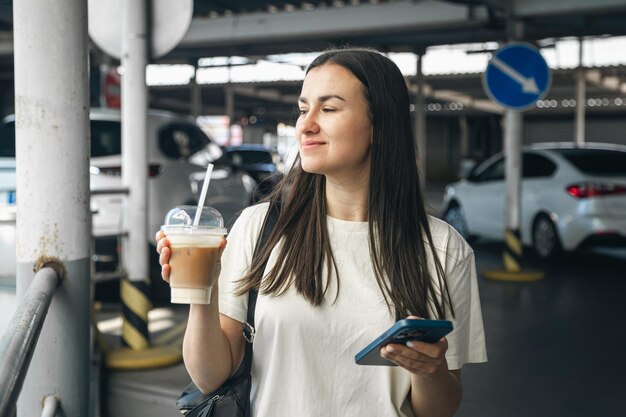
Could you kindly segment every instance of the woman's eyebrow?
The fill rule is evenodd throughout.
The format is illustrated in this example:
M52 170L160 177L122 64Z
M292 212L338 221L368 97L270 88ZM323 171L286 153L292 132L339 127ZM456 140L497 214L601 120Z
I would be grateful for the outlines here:
M318 97L317 101L320 103L325 102L331 99L338 99L342 101L346 100L340 96L336 95L325 95L323 96ZM305 104L307 104L308 100L304 97L298 97L298 102Z

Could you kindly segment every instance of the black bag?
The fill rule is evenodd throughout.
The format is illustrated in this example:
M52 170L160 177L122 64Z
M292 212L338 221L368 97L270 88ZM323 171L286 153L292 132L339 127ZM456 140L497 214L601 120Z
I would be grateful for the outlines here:
M254 337L254 318L257 294L257 290L250 290L248 297L247 323L244 324L243 334L247 341L243 361L235 373L221 386L217 390L204 395L192 382L186 387L177 400L176 404L179 411L187 417L249 417L251 413L250 396L251 382L252 344ZM271 203L259 238L254 252L253 259L259 255L261 249L265 244L276 223L280 209L280 204Z

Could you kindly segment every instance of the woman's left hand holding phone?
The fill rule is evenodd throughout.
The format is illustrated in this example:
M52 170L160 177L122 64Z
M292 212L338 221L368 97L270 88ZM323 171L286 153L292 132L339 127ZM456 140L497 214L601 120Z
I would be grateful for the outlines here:
M443 337L435 343L416 341L407 342L407 345L391 344L381 348L381 355L411 373L411 388L409 396L412 410L415 415L426 416L448 417L454 415L460 404L462 396L462 389L460 379L460 370L449 371L445 355L448 348L447 338ZM407 318L419 319L414 315Z
M447 364L445 358L445 354L448 348L447 338L443 337L437 343L431 343L419 341L408 341L406 345L398 344L390 344L381 348L381 356L390 361L414 374L421 375L425 375L434 374L444 366L447 371ZM408 319L419 319L415 316L409 316Z

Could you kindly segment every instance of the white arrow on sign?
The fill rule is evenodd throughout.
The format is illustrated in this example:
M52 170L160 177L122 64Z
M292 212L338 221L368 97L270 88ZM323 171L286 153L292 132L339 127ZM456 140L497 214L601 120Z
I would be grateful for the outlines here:
M521 85L523 92L528 93L537 94L541 93L539 89L534 78L533 77L527 78L525 77L506 63L502 61L499 58L495 57L490 62L505 74Z

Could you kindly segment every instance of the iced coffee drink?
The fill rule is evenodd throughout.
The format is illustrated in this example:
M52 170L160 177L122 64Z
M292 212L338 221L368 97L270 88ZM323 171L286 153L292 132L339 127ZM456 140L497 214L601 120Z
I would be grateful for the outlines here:
M218 277L217 265L219 260L219 249L222 238L226 232L221 215L215 209L208 207L202 208L203 212L198 225L191 224L191 216L197 208L190 206L181 206L171 210L166 219L166 223L162 228L170 244L171 254L169 263L170 269L171 302L185 304L210 304L211 290Z

